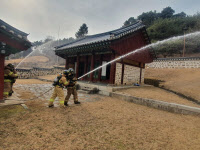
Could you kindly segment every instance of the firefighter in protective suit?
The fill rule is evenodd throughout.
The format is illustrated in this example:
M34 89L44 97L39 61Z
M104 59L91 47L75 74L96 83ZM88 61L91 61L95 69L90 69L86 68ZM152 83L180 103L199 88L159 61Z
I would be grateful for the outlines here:
M77 82L77 78L75 77L74 76L74 70L71 68L68 69L68 74L67 78L69 82L68 86L67 87L67 97L66 95L64 105L67 106L68 106L68 102L71 95L72 94L74 98L74 104L80 104L79 100L78 102L78 97L77 93L76 86L75 86Z
M54 105L53 103L56 97L60 98L59 99L60 105L61 107L65 107L64 102L64 93L63 89L65 85L66 86L70 83L68 82L66 77L68 72L67 71L66 69L63 73L63 74L58 75L54 82L53 87L54 85L54 90L52 95L49 101L48 107L53 107Z
M9 63L6 67L5 65L4 72L4 94L3 92L4 98L8 98L8 96L11 96L13 92L13 85L18 77L17 73L15 69L14 65Z

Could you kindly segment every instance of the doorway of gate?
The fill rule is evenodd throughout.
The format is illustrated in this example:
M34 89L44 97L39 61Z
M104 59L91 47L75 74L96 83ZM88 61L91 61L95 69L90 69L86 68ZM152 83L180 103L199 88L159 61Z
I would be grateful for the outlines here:
M78 77L79 77L83 75L84 75L84 70L85 64L86 63L82 62L79 64L79 68Z

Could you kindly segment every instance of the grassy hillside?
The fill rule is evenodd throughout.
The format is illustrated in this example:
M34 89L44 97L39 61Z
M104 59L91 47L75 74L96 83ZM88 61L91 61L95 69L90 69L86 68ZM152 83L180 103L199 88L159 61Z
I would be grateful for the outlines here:
M36 61L39 62L48 62L49 60L47 57L43 56L32 56L27 58L23 61L26 62L31 62L35 63ZM20 63L23 59L24 58L20 59L14 59L6 60L5 63L8 64L9 63L16 64Z
M193 98L199 101L200 103L200 69L157 69L147 68L145 74L145 78L149 78L164 81L160 83L160 86L164 86L166 88L185 95Z

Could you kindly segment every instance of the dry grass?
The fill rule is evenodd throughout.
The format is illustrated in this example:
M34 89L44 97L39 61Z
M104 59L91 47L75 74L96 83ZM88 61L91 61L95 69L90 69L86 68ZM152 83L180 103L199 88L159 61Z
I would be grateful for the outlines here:
M82 103L80 106L73 105L64 109L60 108L54 108L50 109L45 106L45 101L30 101L26 103L30 110L28 111L20 111L21 108L8 108L12 112L16 111L15 115L12 113L7 113L8 109L1 110L0 113L5 115L0 116L0 149L4 150L17 149L49 149L84 150L109 149L116 150L141 149L145 150L154 149L164 149L168 150L174 149L189 150L187 149L195 150L200 149L200 118L197 116L175 114L131 103L108 97L102 97L100 101ZM164 86L186 92L188 87L199 88L199 80L198 76L199 70L193 71L194 72L183 70L182 74L181 71L171 70L148 70L146 72L148 77L159 78L157 79L166 80ZM190 106L191 103L184 100L171 93L152 87L142 89L138 88L132 91L126 90L127 93L137 95L142 95L144 97L173 102L177 101ZM36 80L18 80L17 83L24 84L32 84L36 83ZM27 91L21 91L17 91L23 93L21 98L31 97ZM191 94L197 96L199 93L195 90ZM189 85L183 88L182 86L187 84L185 82ZM45 83L41 81L37 81L39 83ZM185 74L185 78L181 75Z
M0 149L59 149L61 150L66 149L70 150L85 149L145 149L200 149L200 121L199 117L174 114L150 108L119 100L107 97L99 101L91 103L84 103L79 106L72 106L65 109L57 108L50 109L45 107L40 101L36 101L28 102L27 104L31 111L24 112L14 117L5 119L1 121L0 130L1 135L0 138Z
M24 108L20 105L13 105L11 106L5 106L0 108L0 121L4 119L8 119L8 118L17 116L19 113L24 112L25 112Z
M41 81L37 79L17 79L16 82L16 84L48 84L51 82L47 82Z
M37 59L38 64L40 62L48 62L49 60L47 57L43 56L29 56L31 57L27 57L29 58L23 61L26 62L31 62L35 63ZM5 64L12 63L12 64L16 64L20 63L23 59L11 59L9 60L5 60Z
M148 68L150 69L146 69L145 73L145 77L148 78L152 78L165 81L166 82L162 82L162 84L165 88L170 89L177 92L181 93L187 96L189 96L195 99L200 101L200 69L152 69Z
M156 87L150 86L146 87L141 87L129 89L122 90L118 91L124 93L137 97L146 98L157 100L173 103L181 104L195 107L200 107L200 105L199 105L187 100L187 99L182 98L173 93L168 92L164 90L160 89Z
M37 78L43 79L52 80L53 81L56 77L58 75L48 75L44 76L40 76Z

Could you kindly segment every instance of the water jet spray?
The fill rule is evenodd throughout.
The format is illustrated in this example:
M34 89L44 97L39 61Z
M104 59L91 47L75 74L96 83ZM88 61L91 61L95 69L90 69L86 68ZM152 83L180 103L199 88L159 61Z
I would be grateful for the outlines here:
M184 37L194 36L200 34L200 31L196 32L180 36L178 36L170 38L160 41L158 41L158 42L147 45L141 48L139 48L135 50L121 56L112 60L111 61L104 64L96 68L91 71L90 71L87 73L78 78L78 80L79 80L84 77L90 74L95 71L99 70L99 69L108 65L119 60L128 56L137 52L141 52L139 51L147 49L150 48L152 48L159 45L164 43L167 42L174 40L180 39Z

